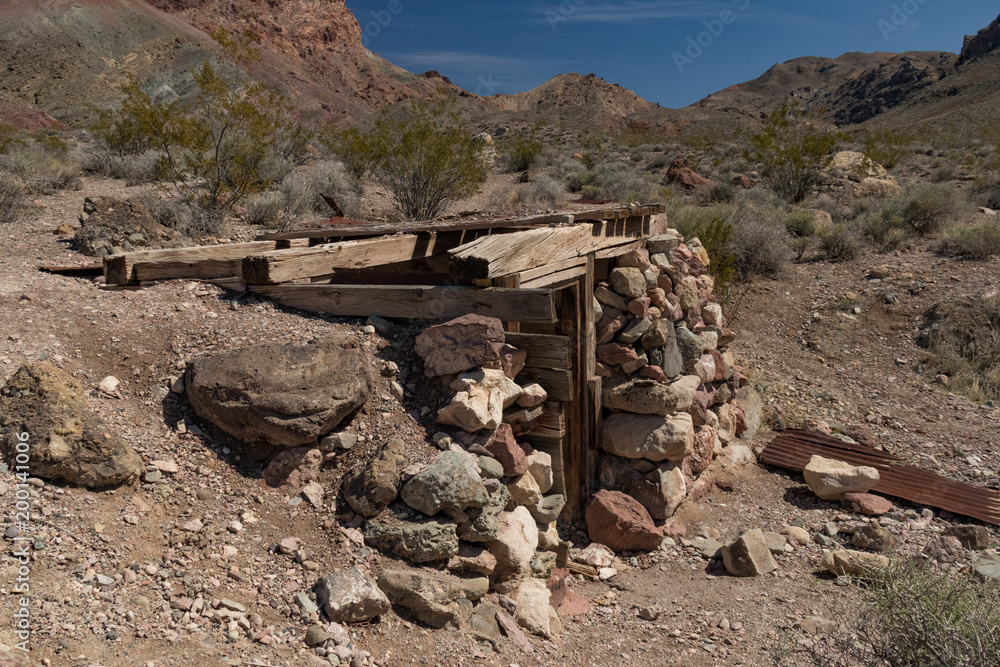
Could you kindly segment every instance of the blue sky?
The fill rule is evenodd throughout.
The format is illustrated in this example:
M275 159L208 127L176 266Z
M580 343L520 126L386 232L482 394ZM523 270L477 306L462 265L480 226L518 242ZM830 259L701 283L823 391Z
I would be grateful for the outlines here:
M521 0L462 2L447 0L345 0L362 26L366 47L416 74L436 69L467 90L481 94L512 93L530 89L563 72L593 73L667 107L683 107L729 85L757 78L775 63L806 55L835 57L849 51L960 51L963 37L989 25L1000 12L997 0L769 0L550 0Z

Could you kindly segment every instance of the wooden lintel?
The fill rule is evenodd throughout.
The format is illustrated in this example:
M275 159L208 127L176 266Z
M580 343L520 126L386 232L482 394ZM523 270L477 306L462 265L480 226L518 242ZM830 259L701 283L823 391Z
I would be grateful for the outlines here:
M508 289L439 286L329 285L251 285L248 290L289 307L343 317L362 317L374 315L389 318L429 320L449 319L468 314L478 314L508 321L535 322L554 322L556 317L553 293L547 290Z

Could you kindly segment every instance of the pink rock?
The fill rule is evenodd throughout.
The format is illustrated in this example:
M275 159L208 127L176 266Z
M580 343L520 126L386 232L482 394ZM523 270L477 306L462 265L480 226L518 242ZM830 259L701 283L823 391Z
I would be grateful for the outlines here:
M607 490L601 490L594 495L588 505L585 513L589 536L592 541L603 544L616 551L651 551L658 548L663 539L662 531L654 524L647 510L636 500L620 492Z
M668 383L670 382L661 367L657 366L648 365L639 370L639 376L659 381L657 382Z
M415 351L423 358L425 366L425 374L430 377L454 374L482 366L487 363L500 361L500 352L504 345L503 325L500 319L470 314L428 328L416 338Z
M607 366L601 362L597 362L595 366L595 375L599 377L606 378L612 377L613 371Z
M841 500L843 506L850 511L861 514L872 516L877 516L885 514L893 509L893 503L889 500L883 497L867 493L845 493Z
M527 352L505 344L501 349L499 354L500 356L499 361L489 362L482 364L483 368L502 370L507 378L513 380L524 368L527 358Z
M726 379L727 371L727 367L720 353L716 350L712 350L708 352L712 357L715 362L716 370L716 374L712 381L722 381Z
M598 359L602 362L609 365L619 365L635 361L640 357L633 347L617 343L602 344L597 346L596 351Z
M678 321L684 319L684 312L679 297L675 294L667 294L667 299L668 305L667 309L663 311L663 316L667 319L674 321Z
M694 255L686 244L682 243L673 252L675 259L680 263L685 263Z
M667 524L663 526L662 530L665 537L669 537L675 540L678 540L682 538L686 535L686 527L685 525L674 520L670 520Z
M533 652L533 647L526 636L514 620L506 612L497 610L496 614L496 618L500 627L504 634L514 642L522 652L529 654Z
M668 309L668 305L666 298L666 291L659 287L647 290L647 297L650 299L651 307L658 309L662 312Z
M629 312L639 318L643 318L647 317L649 308L651 304L651 300L649 296L646 296L635 299L628 303L628 308Z
M673 284L670 278L667 274L662 274L658 277L657 282L658 288L663 290L664 294L671 294L673 291Z
M703 426L708 420L708 411L714 403L717 392L717 388L710 384L702 384L698 388L694 395L691 408L687 411L691 414L695 426Z
M715 439L716 438L715 429L709 426L702 426L695 431L694 452L682 462L682 470L691 476L696 477L706 470L713 460Z
M522 387L522 394L517 400L517 406L524 408L528 408L540 405L546 401L548 397L546 390L537 383L532 383Z
M686 263L689 269L689 275L697 277L705 274L709 270L697 255L694 255L688 259Z
M282 450L270 463L261 476L270 487L279 487L287 484L292 486L299 487L313 481L318 477L323 459L323 452L317 448L300 447Z
M569 589L567 581L570 572L565 569L556 569L547 581L546 584L550 591L550 604L557 612L560 617L583 615L592 609L593 605L589 600Z
M624 313L607 305L603 310L603 315L596 327L596 343L601 344L608 343L613 340L615 335L625 326L628 320Z
M516 443L510 424L501 424L494 433L492 438L484 448L502 465L505 476L519 476L525 474L528 470L528 461L523 449Z

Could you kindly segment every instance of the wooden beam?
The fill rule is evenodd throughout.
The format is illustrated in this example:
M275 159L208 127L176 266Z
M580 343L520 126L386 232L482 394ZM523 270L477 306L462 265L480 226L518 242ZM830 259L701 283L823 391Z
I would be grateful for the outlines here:
M540 368L530 368L526 367L518 375L516 379L517 383L522 386L527 383L536 382L544 388L551 399L562 401L570 401L574 393L573 382L569 371Z
M209 279L241 277L242 259L250 255L275 250L275 241L257 242L143 251L108 256L103 259L103 266L106 283L110 285L134 284L138 282L187 278L200 279Z
M601 260L614 258L625 254L631 251L642 247L642 241L634 241L623 244L600 249L594 252L593 256L595 260Z
M296 249L278 250L249 256L243 259L242 274L247 284L276 284L299 279L332 275L339 269L359 269L401 262L443 254L452 246L444 242L439 243L435 234L390 236Z
M551 273L532 280L524 281L521 285L527 288L544 288L557 289L575 281L586 273L586 262L585 259L582 263L555 271Z
M632 218L612 221L604 221L525 231L485 237L450 251L451 259L450 268L453 275L476 279L488 279L540 269L544 271L550 265L559 264L558 269L580 266L579 260L594 252L632 243L642 238L645 230L644 218ZM527 279L553 272L549 270L544 273L529 273ZM527 284L526 276L522 274L521 285Z
M495 317L501 320L528 322L554 322L556 317L553 293L548 290L505 289L438 286L385 286L377 285L355 286L327 285L251 285L248 290L289 307L343 317L363 317L373 315L390 318L429 320L451 319L467 314L477 314Z
M596 258L592 254L588 259L587 271L580 283L581 326L579 330L579 352L581 363L576 379L580 397L578 414L574 414L573 418L580 420L580 436L579 440L581 473L579 507L584 507L592 493L597 474L597 452L594 439L600 435L594 431L596 426L592 418L594 411L594 398L590 390L590 380L596 376L596 323L594 309L593 311ZM597 411L601 410L599 401Z
M569 341L567 337L535 334L526 334L509 332L504 334L506 342L516 348L524 350L528 353L526 365L533 368L546 368L567 370L571 367L569 355Z

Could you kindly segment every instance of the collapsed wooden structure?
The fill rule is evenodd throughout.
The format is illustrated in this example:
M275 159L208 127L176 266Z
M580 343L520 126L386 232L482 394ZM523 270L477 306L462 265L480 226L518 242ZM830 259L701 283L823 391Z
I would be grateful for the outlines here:
M104 271L107 285L137 285L171 279L207 280L231 289L249 292L301 310L345 317L377 316L403 319L442 320L473 313L495 317L505 322L508 343L527 352L527 363L517 382L539 382L550 396L541 414L523 415L529 420L520 426L520 439L552 455L557 480L553 491L567 496L566 514L576 515L595 483L602 415L602 379L595 374L594 284L607 279L614 258L641 247L646 237L666 230L656 228L653 217L664 212L663 204L516 219L447 221L386 224L366 224L336 219L317 229L261 235L255 242L136 252L104 258Z

